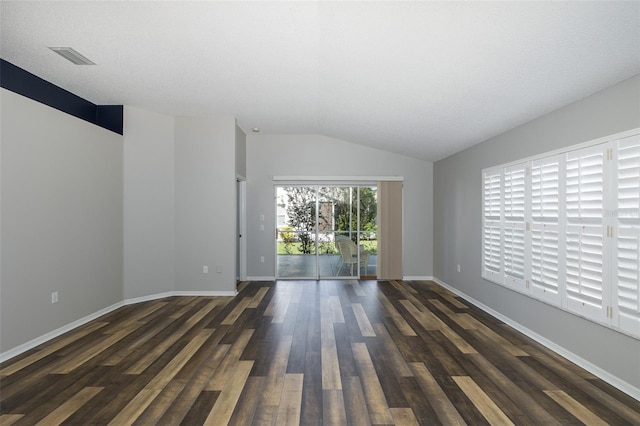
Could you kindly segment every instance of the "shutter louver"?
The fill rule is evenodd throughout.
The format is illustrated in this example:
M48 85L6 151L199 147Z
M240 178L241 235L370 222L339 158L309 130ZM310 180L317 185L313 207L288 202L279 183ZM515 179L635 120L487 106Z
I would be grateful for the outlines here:
M636 229L625 229L620 231L617 241L616 272L617 285L615 301L617 305L618 311L617 326L622 329L640 337L640 241L640 230Z
M504 172L504 218L508 221L524 222L525 208L525 165L519 165L512 167L506 168Z
M505 227L504 247L505 255L505 275L517 280L522 281L524 277L524 228L509 226L511 227Z
M604 156L604 149L599 146L567 153L566 172L566 216L568 221L583 223L601 223L603 216L603 204Z
M636 136L631 138L627 138L619 142L618 152L617 185L617 217L624 222L624 219L637 219L640 215L640 136Z
M502 176L499 169L483 172L483 253L482 276L487 279L502 284L502 261L501 238L501 222Z
M561 251L560 244L559 222L560 218L560 197L561 157L554 156L532 162L531 173L531 267L531 291L534 296L547 301L556 305L560 305L561 300L559 271Z
M504 264L504 284L519 290L524 290L525 256L525 206L526 184L526 164L512 166L504 169L504 193L503 202L504 232L503 236Z
M603 239L601 227L574 227L567 229L566 238L566 287L568 303L567 307L573 311L595 319L601 319L605 317L604 309L603 278L604 274L603 265Z
M531 233L532 244L531 267L531 282L533 287L532 292L539 298L559 304L560 300L559 285L559 235L557 230L557 226L542 225L533 229Z
M492 220L499 221L501 214L500 206L501 200L501 176L499 171L495 171L491 173L488 172L484 174L484 220Z
M616 284L613 297L614 303L617 307L617 315L614 319L616 327L640 337L640 135L631 137L620 140L617 144L617 167L616 186L617 210L615 215L617 226L615 245L615 258L614 263Z
M531 202L532 218L537 222L548 222L557 223L559 215L559 188L560 168L558 156L551 158L532 162L532 175Z
M565 195L566 209L566 251L566 281L567 309L599 321L606 321L605 296L603 289L603 281L605 276L604 251L604 174L605 147L600 145L566 153L566 191Z
M484 253L484 259L485 267L489 272L499 273L501 269L500 267L501 263L500 242L500 230L499 226L485 226L484 231L485 246Z

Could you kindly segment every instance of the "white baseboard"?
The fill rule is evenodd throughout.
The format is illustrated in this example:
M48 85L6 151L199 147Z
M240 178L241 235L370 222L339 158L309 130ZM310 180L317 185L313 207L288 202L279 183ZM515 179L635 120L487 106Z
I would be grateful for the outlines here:
M635 399L640 400L640 389L615 376L556 343L516 322L500 313L485 305L457 289L436 278L432 278L435 282L479 308L539 343L588 371L609 384L624 392Z
M237 295L237 291L172 291L135 298L126 299L73 322L43 335L0 354L0 363L8 360L67 332L71 331L85 324L117 309L123 306L175 296L233 296Z
M403 280L408 281L433 281L435 277L431 276L405 276L404 275Z
M18 346L7 351L0 353L0 362L3 362L57 337L65 333L70 331L113 311L123 306L125 302L119 302L114 304L59 328Z
M124 305L128 305L138 303L156 300L169 297L180 296L203 296L210 297L214 296L223 297L233 296L237 295L237 291L170 291L168 292L160 293L146 296L136 297L138 298L125 299Z
M275 276L250 276L252 277L247 277L247 280L245 281L274 281L276 280Z
M170 291L171 292L167 292L150 295L138 297L135 298L125 299L123 303L125 305L129 305L139 303L156 300L163 298L174 296L173 295L174 292Z
M176 291L172 292L172 296L202 296L213 297L215 296L220 297L224 297L235 296L239 293L234 290L230 291Z

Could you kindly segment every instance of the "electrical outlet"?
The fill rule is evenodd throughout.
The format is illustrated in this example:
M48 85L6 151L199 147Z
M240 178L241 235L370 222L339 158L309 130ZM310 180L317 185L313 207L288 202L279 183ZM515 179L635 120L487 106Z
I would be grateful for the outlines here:
M260 215L259 219L261 220L259 221L264 221L265 219L264 215Z
M457 272L461 272L461 266L459 263L457 266Z
M51 293L51 303L57 303L59 299L59 296L57 291Z
M209 266L203 266L203 273L206 274L209 272L208 267Z
M263 263L264 263L265 259L264 256L261 256L260 258L260 262Z

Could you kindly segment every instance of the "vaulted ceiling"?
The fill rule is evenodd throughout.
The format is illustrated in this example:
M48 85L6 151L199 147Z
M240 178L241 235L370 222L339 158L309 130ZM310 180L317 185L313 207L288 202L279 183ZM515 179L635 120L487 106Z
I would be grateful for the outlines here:
M57 2L1 1L0 6L0 57L95 103L131 105L170 115L234 115L246 133L255 127L268 134L321 134L430 161L435 161L640 73L640 2L474 2L289 2L83 1ZM96 63L92 66L75 66L47 48L69 45Z

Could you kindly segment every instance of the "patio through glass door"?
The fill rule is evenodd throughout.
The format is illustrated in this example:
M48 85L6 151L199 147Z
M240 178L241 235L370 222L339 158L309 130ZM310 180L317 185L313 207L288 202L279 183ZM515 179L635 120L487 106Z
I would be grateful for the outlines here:
M276 278L314 279L375 277L377 264L377 186L348 185L332 186L323 185L309 186L289 185L291 186L276 186Z

